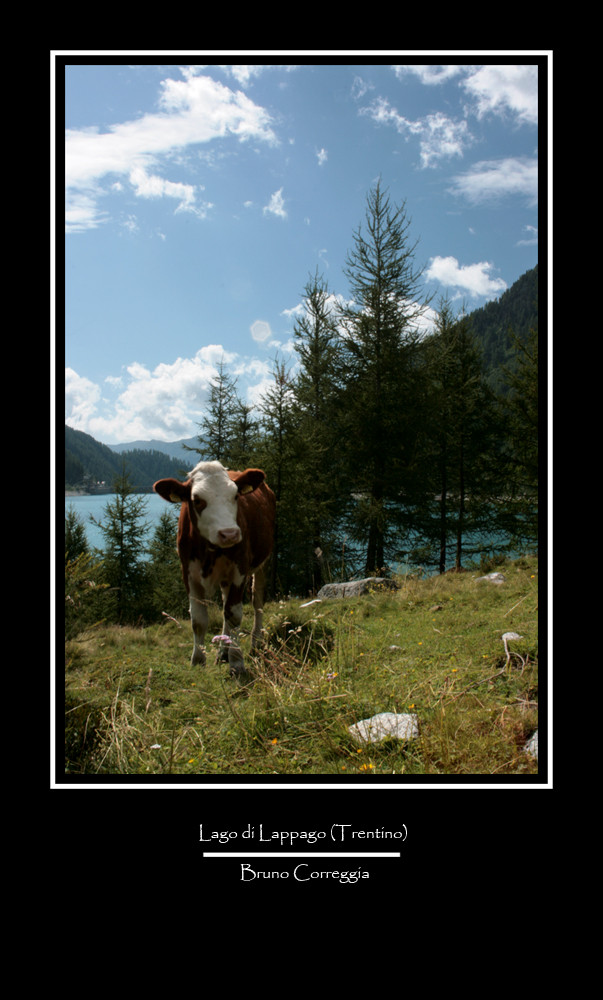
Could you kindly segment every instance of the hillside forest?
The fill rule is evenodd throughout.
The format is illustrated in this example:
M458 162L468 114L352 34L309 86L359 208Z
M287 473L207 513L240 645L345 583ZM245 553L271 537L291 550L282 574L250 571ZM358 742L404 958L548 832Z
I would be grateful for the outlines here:
M229 468L262 467L277 499L278 521L270 575L271 596L314 594L324 582L360 575L386 574L407 563L441 573L500 553L536 551L538 542L538 268L526 273L498 300L474 312L456 311L448 299L432 302L425 300L405 203L394 205L379 183L367 195L364 221L354 233L345 264L351 301L340 302L319 272L309 275L303 291L304 311L295 322L296 371L276 356L271 387L256 410L239 398L236 379L222 362L212 383L207 412L193 447L187 446L180 461L155 450L116 453L80 432L65 427L66 486L81 488L104 479L112 492L103 521L105 552L89 552L83 528L72 510L66 517L67 608L74 625L83 615L83 579L95 590L86 615L131 622L158 620L162 614L186 615L175 547L176 512L169 505L152 539L145 537L144 494L158 477L184 476L199 460L217 459ZM428 337L422 334L421 319L429 308L436 311L435 329Z

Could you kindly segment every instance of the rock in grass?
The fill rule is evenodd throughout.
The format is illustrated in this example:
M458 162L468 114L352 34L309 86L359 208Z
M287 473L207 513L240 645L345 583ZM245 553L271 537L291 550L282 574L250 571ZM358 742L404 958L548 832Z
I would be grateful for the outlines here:
M415 714L403 714L384 712L358 722L348 727L351 734L358 742L379 742L387 737L399 739L405 741L415 739L419 737L418 718Z
M373 591L395 590L399 589L397 583L391 579L385 578L372 577L361 580L357 580L341 583L333 583L324 585L318 593L318 599L345 598L360 596Z
M536 730L532 736L527 742L525 746L525 752L536 759L538 759L538 730Z
M503 574L499 572L493 572L483 576L475 578L477 582L490 582L496 585L500 585L505 582L505 578Z

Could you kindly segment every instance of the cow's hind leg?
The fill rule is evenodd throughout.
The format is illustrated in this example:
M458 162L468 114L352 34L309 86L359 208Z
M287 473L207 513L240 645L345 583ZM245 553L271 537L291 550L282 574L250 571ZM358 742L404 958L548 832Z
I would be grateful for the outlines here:
M265 581L264 568L260 567L253 575L252 586L252 601L254 612L254 620L251 646L252 650L256 649L260 644L261 640L263 620L263 610L265 586Z

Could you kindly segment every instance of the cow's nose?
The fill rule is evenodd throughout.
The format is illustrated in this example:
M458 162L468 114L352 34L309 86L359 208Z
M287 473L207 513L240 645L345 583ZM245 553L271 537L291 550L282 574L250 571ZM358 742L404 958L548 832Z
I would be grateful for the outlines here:
M227 529L219 530L218 534L219 544L225 546L235 545L240 539L240 532L238 528L234 528L232 529Z

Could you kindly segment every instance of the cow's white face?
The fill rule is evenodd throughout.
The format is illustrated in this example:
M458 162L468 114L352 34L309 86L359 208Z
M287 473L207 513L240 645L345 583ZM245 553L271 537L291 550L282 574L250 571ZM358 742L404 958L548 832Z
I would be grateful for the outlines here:
M212 545L222 548L230 547L241 541L242 534L237 522L238 487L229 477L222 465L218 462L201 462L190 472L192 506L200 535Z

